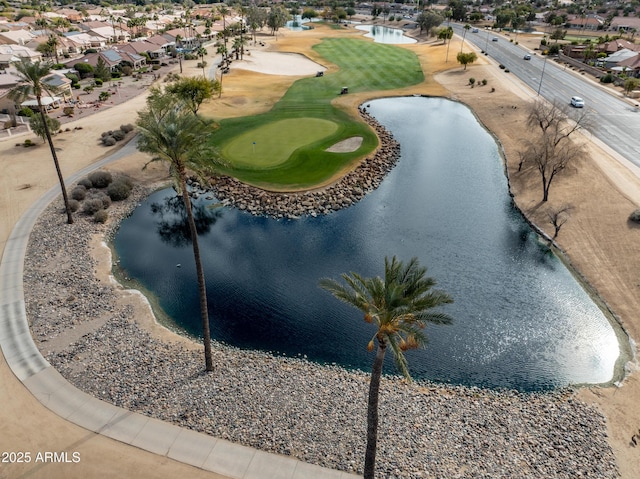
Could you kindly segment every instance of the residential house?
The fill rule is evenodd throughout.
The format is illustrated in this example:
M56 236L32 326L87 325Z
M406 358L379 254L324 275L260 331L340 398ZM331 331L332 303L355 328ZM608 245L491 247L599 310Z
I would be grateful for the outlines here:
M609 69L616 71L620 71L621 63L633 58L638 57L638 52L624 48L610 55L603 59L604 68Z
M618 63L617 67L612 68L613 71L619 71L624 73L628 76L632 76L637 78L640 77L640 54L636 53L636 55L628 58L619 62Z
M70 42L69 47L69 53L81 53L87 49L92 48L98 50L103 50L107 48L107 42L105 38L81 32L68 32L63 35Z
M157 59L165 56L166 52L164 49L155 43L145 40L139 40L129 43L117 45L113 48L120 52L124 52L138 54L136 55L148 54L150 58Z
M83 21L83 16L80 11L68 8L63 8L57 11L58 14L68 19L72 23L79 23Z
M145 57L138 54L125 51L119 51L112 49L101 51L101 52L84 55L81 59L74 61L74 63L87 63L95 67L98 63L100 57L111 71L116 71L122 63L130 64L135 70L145 65L146 61Z
M0 58L4 58L4 60L9 62L15 60L6 60L10 58L18 59L23 58L27 58L33 61L42 61L42 55L38 52L32 49L25 46L17 45L0 45Z
M109 43L115 43L125 41L130 41L131 37L129 31L125 30L115 23L113 26L105 26L93 28L87 32L87 33L105 38Z
M34 35L30 32L26 30L22 29L20 30L12 30L4 32L0 32L0 44L9 45L24 45L33 39Z
M198 42L196 34L195 29L182 28L178 28L167 31L163 35L164 37L171 40L179 47L187 50L191 50L198 47ZM181 41L175 41L179 37Z
M155 35L147 39L148 42L152 43L161 48L165 55L170 51L173 46L175 46L175 42L170 40L162 35Z
M640 45L636 45L636 44L627 40L621 39L616 39L605 43L600 46L600 51L608 54L612 54L623 49L626 49L634 51L640 51Z
M52 88L56 93L56 95L73 98L71 83L72 85L72 81L68 78L60 71L54 70L48 76L43 79L43 83Z
M568 19L566 25L568 28L595 31L603 28L604 23L604 19L600 17L596 16L592 16L586 17L576 16Z
M640 17L620 16L616 16L611 21L609 29L617 32L620 31L633 34L636 32L640 32Z

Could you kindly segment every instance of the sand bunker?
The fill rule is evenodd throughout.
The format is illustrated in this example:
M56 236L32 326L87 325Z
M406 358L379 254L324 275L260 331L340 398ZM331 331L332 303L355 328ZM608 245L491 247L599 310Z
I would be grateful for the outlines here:
M245 54L243 60L233 62L232 68L243 69L267 74L276 75L305 76L315 74L319 71L325 71L326 68L303 55L295 53L287 53L256 51L251 50L250 55Z
M344 153L356 151L360 147L362 143L363 139L362 137L352 137L341 141L335 144L326 150L328 152Z

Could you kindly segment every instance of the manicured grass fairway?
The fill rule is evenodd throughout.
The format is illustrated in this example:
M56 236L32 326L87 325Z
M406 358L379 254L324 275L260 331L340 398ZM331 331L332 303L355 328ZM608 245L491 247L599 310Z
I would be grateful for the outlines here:
M341 67L337 73L301 79L294 83L279 102L275 104L271 111L264 114L220 121L221 127L211 138L231 167L224 172L243 181L270 189L289 190L308 188L322 183L358 159L372 152L377 146L377 138L371 129L362 121L333 106L330 102L337 97L342 86L348 86L350 93L378 91L405 87L423 82L424 76L418 59L414 53L397 46L373 43L365 40L349 38L327 38L313 48L329 61ZM307 140L300 142L297 131L298 125L314 119L336 124L334 133L305 134ZM277 146L271 157L263 156L252 157L246 147L252 147L252 135L262 135L267 130L270 135L269 141ZM356 152L342 153L329 153L324 151L337 142L353 136L363 136L362 146ZM283 121L293 121L296 129L270 127Z
M223 157L232 159L234 165L255 168L270 168L285 162L294 153L296 149L323 139L336 132L338 128L337 124L330 121L314 118L302 118L298 119L287 119L273 122L251 130L232 139L221 151ZM283 132L288 133L284 139Z

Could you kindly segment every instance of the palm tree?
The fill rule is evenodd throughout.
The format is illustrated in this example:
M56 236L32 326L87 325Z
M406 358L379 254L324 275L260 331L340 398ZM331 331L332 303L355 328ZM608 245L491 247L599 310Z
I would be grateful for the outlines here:
M182 58L182 52L176 52L179 60L179 65L181 75L183 73ZM177 47L179 44L181 51L182 49L182 38L180 35L176 35L175 39L175 43Z
M417 258L413 258L405 265L394 256L391 261L385 258L385 277L365 278L356 273L342 274L345 285L330 279L321 279L320 286L333 294L336 298L361 310L367 323L375 323L376 331L367 348L372 352L377 341L377 350L373 364L369 390L367 416L367 439L364 468L364 479L374 479L377 442L379 389L384 359L387 347L391 348L396 366L405 377L410 380L407 361L404 355L404 351L422 346L426 343L426 337L422 330L427 323L448 324L453 320L445 313L429 311L433 308L452 302L450 295L440 291L429 291L437 283L431 278L425 277L426 268L419 265Z
M44 128L45 135L51 152L61 189L67 217L68 224L72 224L73 220L72 213L63 177L50 131L46 119L45 107L42 103L43 92L47 92L51 96L53 89L44 82L45 77L49 76L51 69L50 63L32 62L25 58L12 63L16 69L20 82L12 91L12 95L25 97L32 95L36 97L39 111Z
M467 23L466 23L463 28L464 30L460 53L461 52L463 51L464 43L466 36L467 32L471 29L471 25Z
M201 174L210 171L212 160L219 164L216 160L217 156L207 140L212 130L211 125L194 114L181 102L171 95L153 88L147 101L147 108L138 113L137 125L139 130L138 150L154 155L151 161L163 161L168 163L176 184L177 191L181 194L185 207L193 249L198 284L206 371L213 371L206 287L199 246L196 226L186 182L188 170Z
M206 68L207 63L204 59L204 58L207 54L207 49L201 46L197 49L196 53L199 56L201 60L200 65L201 63L203 73L203 77L207 78L206 77L205 66Z

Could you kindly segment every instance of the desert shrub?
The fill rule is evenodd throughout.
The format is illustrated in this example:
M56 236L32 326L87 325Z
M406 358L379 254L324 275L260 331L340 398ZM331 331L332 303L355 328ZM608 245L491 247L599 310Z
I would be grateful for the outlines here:
M80 78L85 78L93 74L94 68L93 66L87 63L77 63L74 65L74 69L80 74Z
M102 142L104 146L112 146L116 144L116 141L114 137L110 135L109 135L102 138Z
M614 77L611 73L607 73L607 74L600 78L600 82L605 83L611 83L614 81Z
M640 209L637 209L630 214L629 219L631 221L638 223L640 223Z
M117 79L121 78L122 75L121 72L117 71L115 71L111 73L112 79Z
M81 185L77 185L72 191L71 193L71 197L76 200L81 201L85 199L87 194L87 189L85 186Z
M111 132L102 132L101 134L101 138L105 138L107 136L111 136Z
M35 142L34 144L33 141L29 139L26 139L23 144L24 147L28 147L35 146Z
M110 172L102 170L98 170L93 172L88 175L88 179L91 181L92 185L96 188L104 188L108 186L114 180Z
M76 75L72 73L66 73L65 76L69 79L71 80L72 84L75 84L79 82L79 77Z
M31 117L35 114L33 110L31 108L27 107L22 107L17 113L18 116L22 116Z
M510 70L505 68L504 72L507 73L511 72L510 71Z
M96 87L101 87L103 84L103 80L99 78L94 78L94 80L93 81Z
M93 218L96 223L104 223L107 221L108 217L109 216L107 211L103 209L101 210L100 210L95 213Z
M125 124L120 126L120 130L121 130L126 133L133 131L134 127L132 124Z
M132 187L129 180L125 178L119 178L109 185L107 192L112 201L120 201L124 200L128 198L131 192Z
M500 63L499 68L504 70L506 68L505 65L501 64Z
M102 91L99 95L98 99L101 101L105 101L108 100L111 95L110 93L106 91Z
M154 71L160 69L160 66L158 65L153 65L152 67L152 71L153 69Z
M84 91L89 94L90 93L94 90L94 86L92 85L88 85L84 87L83 90Z
M112 136L116 141L120 141L124 139L126 135L126 134L124 131L120 130L114 130Z
M126 76L130 76L131 75L133 71L132 67L128 66L123 66L122 69L122 75Z
M73 212L79 211L78 210L80 206L80 202L74 199L70 199L68 202L70 210Z
M111 198L106 194L103 193L96 197L96 199L102 200L103 208L107 209L111 206L112 202Z
M54 64L50 67L54 70L59 70L67 68L65 64L61 63L57 63L55 64Z
M486 86L488 82L487 79L483 79L482 81L482 85L485 86Z
M83 212L88 215L93 215L98 211L103 209L103 202L97 198L86 200L83 204Z
M472 78L469 78L469 85L473 85L472 86L474 85L476 81L474 77L470 77Z
M87 189L89 189L93 187L92 181L87 178L84 178L78 181L78 185L84 186Z

